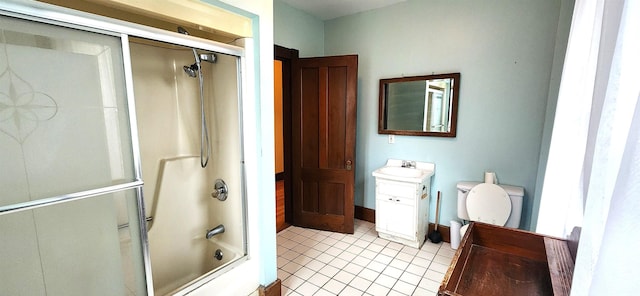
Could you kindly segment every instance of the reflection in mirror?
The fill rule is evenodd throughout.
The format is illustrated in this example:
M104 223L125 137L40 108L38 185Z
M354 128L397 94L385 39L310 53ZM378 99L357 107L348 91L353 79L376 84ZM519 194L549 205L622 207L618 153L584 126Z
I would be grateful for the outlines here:
M383 79L380 80L379 125L378 133L383 134L412 135L448 137L455 137L456 133L458 94L460 79L459 73Z

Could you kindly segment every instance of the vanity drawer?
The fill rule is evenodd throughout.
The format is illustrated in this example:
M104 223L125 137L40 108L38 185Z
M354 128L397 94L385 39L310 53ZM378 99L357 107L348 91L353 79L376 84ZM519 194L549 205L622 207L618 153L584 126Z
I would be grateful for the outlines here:
M386 181L381 181L377 182L376 187L376 193L380 195L385 195L399 197L410 198L414 198L418 194L416 185L399 182L390 181L384 180Z

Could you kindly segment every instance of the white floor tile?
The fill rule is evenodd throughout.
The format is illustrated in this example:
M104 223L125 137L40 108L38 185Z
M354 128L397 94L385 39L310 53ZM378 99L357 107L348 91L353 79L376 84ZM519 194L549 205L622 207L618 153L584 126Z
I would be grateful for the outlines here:
M323 253L325 253L335 257L340 255L345 250L338 248L332 247L328 249Z
M314 285L309 282L306 282L300 286L297 289L296 287L296 292L301 294L304 295L312 295L317 291L320 289L320 288Z
M340 269L344 268L349 262L340 258L336 258L329 262L329 265L337 268Z
M330 278L320 273L316 273L307 281L319 287L321 287L325 285L330 279Z
M310 269L306 267L302 267L293 274L302 279L307 280L316 273L315 271Z
M389 276L397 279L398 278L402 275L403 272L404 271L390 266L388 266L382 273Z
M346 251L351 253L354 254L359 255L364 249L360 247L354 245L350 245L346 250Z
M364 268L357 276L373 282L379 275L380 273L367 268Z
M326 264L327 264L336 258L336 257L326 253L321 253L323 254L318 255L315 259Z
M391 289L397 291L405 295L412 295L414 290L415 290L416 286L402 281L397 281L393 288Z
M398 259L394 259L389 263L389 267L390 266L397 268L401 270L405 270L408 267L409 263Z
M353 287L349 286L348 286L342 291L341 295L358 296L363 295L364 292L357 289Z
M404 253L409 255L414 256L421 250L419 249L408 246L404 246L401 251L401 253Z
M302 266L299 265L294 262L289 262L289 263L281 267L283 270L287 272L292 274L299 270Z
M420 266L415 264L411 264L407 267L406 272L412 273L421 277L424 275L427 270L427 267L425 266Z
M344 252L340 254L339 257L340 258L347 261L352 261L358 255L348 252Z
M370 242L362 239L362 238L353 243L353 246L356 246L365 249L370 245Z
M326 264L316 260L313 260L304 266L312 270L317 271L323 268Z
M356 275L360 273L360 272L365 268L361 266L356 264L350 263L343 268L343 270L353 274Z
M428 269L436 271L444 274L445 273L447 272L449 266L447 263L447 265L434 262L432 262L429 266L429 268Z
M392 248L393 247L387 246L381 251L380 250L380 254L386 255L391 257L395 257L399 252L400 251Z
M292 290L294 290L300 286L305 282L303 279L301 279L294 275L290 275L286 280L282 281L282 285Z
M394 278L384 274L381 274L374 282L388 288L392 288L395 284L397 280Z
M417 286L421 280L423 278L421 277L405 271L401 276L399 279L400 280L405 282L414 286Z
M413 261L411 263L419 266L423 266L428 267L430 266L432 262L431 261L424 258L419 257L415 257Z
M283 266L289 263L291 261L281 256L278 256L277 259L277 266Z
M318 271L318 272L330 278L336 275L340 270L337 268L330 265L327 265Z
M378 254L379 253L370 250L364 249L359 255L366 258L371 259L375 258Z
M453 257L456 251L450 248L450 244L444 243L434 244L428 241L419 249L379 238L375 228L375 224L360 220L354 220L355 232L351 235L308 229L292 226L277 234L277 253L278 277L282 282L282 295L302 296L315 295L323 296L332 295L405 295L435 295Z
M391 296L409 296L406 294L402 293L395 290L392 290L386 295Z
M378 253L383 249L384 249L384 246L378 244L372 243L370 243L368 247L366 249L373 252Z
M420 287L417 287L413 294L414 295L433 295L438 291L429 291Z
M335 279L331 279L323 286L323 290L324 289L334 294L334 295L338 295L346 286L346 284L339 281Z
M350 245L357 241L357 239L356 239L352 236L346 236L342 238L341 241L345 243Z
M361 266L364 267L368 265L372 260L364 257L362 256L358 256L352 260L351 261L351 262Z
M449 266L448 265L451 263L452 257L447 257L440 255L436 255L432 261L435 262Z
M425 278L423 278L419 284L418 287L423 288L429 291L433 292L437 292L441 283L442 282L436 281L435 281Z
M377 272L380 273L385 269L387 265L381 263L376 261L372 261L365 267L367 268ZM425 269L426 271L426 268Z
M401 244L396 242L388 242L390 243L386 246L388 247L398 251L402 249L405 246Z
M393 257L388 256L383 254L377 254L379 255L374 258L374 261L387 265L388 264L393 260Z
M390 288L388 288L376 283L372 283L368 290L367 288L367 290L366 293L375 296L386 296L390 290Z
M314 245L312 250L310 251L314 251L323 252L330 248L331 246L327 244L323 243L319 243L315 245Z
M284 259L292 260L298 257L300 254L297 252L289 250L290 251L285 252L281 257L286 258Z
M369 287L371 284L373 282L360 277L355 277L349 284L349 286L353 287L361 291L366 291Z
M339 241L332 245L332 247L337 248L341 250L343 250L347 249L350 245L350 243L347 243L343 241Z
M313 260L313 259L309 257L304 255L300 255L291 261L302 266L304 266Z
M339 281L345 284L345 285L351 282L355 277L355 275L346 271L343 270L339 272L332 278Z
M444 279L445 274L441 273L435 271L430 269L426 271L423 277L426 279L429 279L433 281L440 282Z
M406 253L401 252L394 258L407 262L412 262L415 257L415 255L413 255Z
M277 277L282 281L286 280L291 274L281 269L278 269L277 272Z

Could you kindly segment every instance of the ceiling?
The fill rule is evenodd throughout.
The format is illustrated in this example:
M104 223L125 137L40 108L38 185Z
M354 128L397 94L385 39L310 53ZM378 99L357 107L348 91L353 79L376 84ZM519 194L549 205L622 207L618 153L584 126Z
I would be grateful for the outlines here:
M407 0L279 0L297 9L305 12L322 20L328 20L365 11L383 7L405 1Z

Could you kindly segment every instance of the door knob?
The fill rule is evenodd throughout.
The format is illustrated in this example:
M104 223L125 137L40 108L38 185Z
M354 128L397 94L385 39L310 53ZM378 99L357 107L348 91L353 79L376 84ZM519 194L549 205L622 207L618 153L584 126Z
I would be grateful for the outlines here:
M345 165L347 170L351 170L352 168L352 160L347 160L345 163Z

